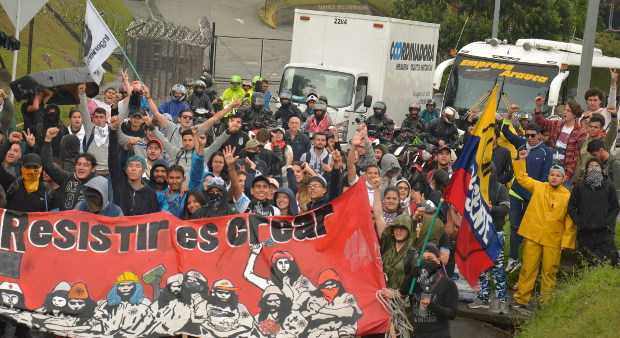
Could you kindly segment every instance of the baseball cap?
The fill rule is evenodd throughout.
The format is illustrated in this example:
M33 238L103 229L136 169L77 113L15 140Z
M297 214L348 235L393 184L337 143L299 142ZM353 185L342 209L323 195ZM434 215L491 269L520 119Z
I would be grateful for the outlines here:
M308 180L308 184L312 183L313 182L317 182L321 184L324 188L327 188L327 183L325 179L321 176L320 175L318 176L313 176Z
M41 159L39 155L35 153L28 153L22 157L22 165L25 166L36 166L41 167L42 163Z
M270 181L266 176L262 175L258 175L256 176L255 176L252 182L252 186L254 186L257 182L262 181L268 184L269 186L271 183Z
M259 141L254 138L253 138L249 140L248 141L245 146L244 149L249 149L259 147L261 145Z

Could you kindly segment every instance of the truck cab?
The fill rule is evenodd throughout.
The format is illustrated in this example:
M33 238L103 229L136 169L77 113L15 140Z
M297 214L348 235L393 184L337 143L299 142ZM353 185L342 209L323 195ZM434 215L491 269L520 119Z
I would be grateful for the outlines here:
M319 93L327 98L328 104L328 115L339 131L341 140L346 140L353 136L348 134L355 131L356 125L362 120L353 118L356 114L360 115L365 113L367 107L371 104L367 101L372 99L367 96L368 90L368 74L340 67L334 68L309 64L298 63L285 65L280 88L288 88L292 94L292 100L303 112L306 108L306 97L310 92Z
M445 89L444 105L453 107L462 112L479 105L498 79L504 79L504 95L499 107L499 111L505 111L510 103L517 103L523 112L533 112L535 105L534 100L536 96L544 96L548 111L553 112L555 107L575 98L577 94L577 79L581 58L582 46L578 44L538 39L520 39L513 45L492 38L484 41L474 42L463 47L454 58L444 61L437 66L433 80L433 89L439 90L444 73L451 65L452 67ZM595 48L593 58L592 87L609 88L609 77L608 68L620 68L620 59L603 55L601 49Z

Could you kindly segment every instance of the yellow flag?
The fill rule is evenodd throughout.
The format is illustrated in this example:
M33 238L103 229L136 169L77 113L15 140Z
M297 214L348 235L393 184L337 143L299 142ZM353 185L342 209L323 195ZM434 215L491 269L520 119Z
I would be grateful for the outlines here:
M489 196L489 180L491 172L492 157L493 151L493 143L495 136L496 116L500 87L496 84L489 97L479 120L472 133L474 136L478 136L480 140L476 152L476 162L478 169L477 174L480 180L480 187L482 196L488 206L492 205Z

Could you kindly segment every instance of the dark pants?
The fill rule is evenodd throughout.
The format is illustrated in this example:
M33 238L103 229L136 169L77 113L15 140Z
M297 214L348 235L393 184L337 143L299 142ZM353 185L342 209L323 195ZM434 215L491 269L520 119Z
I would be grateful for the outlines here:
M520 225L524 214L527 207L527 202L519 199L511 195L510 198L510 204L509 217L511 225L509 258L517 260L519 259L519 249L522 241L522 237L517 234Z
M577 248L589 265L597 265L608 262L615 266L618 264L618 250L615 244L614 231L609 228L590 231L581 231L577 233Z

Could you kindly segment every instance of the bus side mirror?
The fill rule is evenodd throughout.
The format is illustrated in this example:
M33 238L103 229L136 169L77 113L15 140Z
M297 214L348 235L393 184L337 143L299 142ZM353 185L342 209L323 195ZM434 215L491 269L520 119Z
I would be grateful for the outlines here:
M368 108L371 107L372 103L372 96L370 95L366 95L364 99L364 107Z

